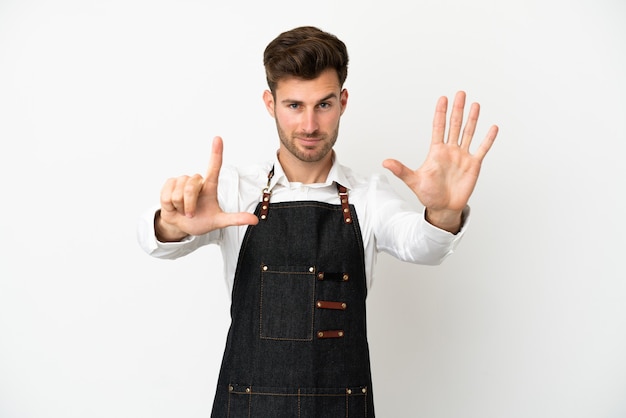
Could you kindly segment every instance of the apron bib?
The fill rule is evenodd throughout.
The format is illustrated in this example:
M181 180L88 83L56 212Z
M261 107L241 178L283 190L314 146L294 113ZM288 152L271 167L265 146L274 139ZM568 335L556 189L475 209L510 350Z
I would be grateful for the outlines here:
M211 417L216 418L254 417L258 418L351 417L374 417L369 354L367 339L365 302L367 293L362 239L354 207L349 204L346 188L338 185L338 205L309 201L270 203L267 189L255 212L260 219L257 225L248 227L241 248L233 287L230 326Z

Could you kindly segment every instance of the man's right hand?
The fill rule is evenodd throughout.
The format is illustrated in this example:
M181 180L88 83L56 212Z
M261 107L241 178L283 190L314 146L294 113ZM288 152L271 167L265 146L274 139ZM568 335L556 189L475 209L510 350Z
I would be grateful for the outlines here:
M162 188L160 197L161 209L155 220L155 231L158 241L169 242L179 241L189 235L201 235L227 226L253 225L258 223L258 219L254 214L246 212L234 213L226 213L220 208L217 197L218 178L222 163L223 144L222 137L214 137L208 170L205 178L198 174L168 179Z

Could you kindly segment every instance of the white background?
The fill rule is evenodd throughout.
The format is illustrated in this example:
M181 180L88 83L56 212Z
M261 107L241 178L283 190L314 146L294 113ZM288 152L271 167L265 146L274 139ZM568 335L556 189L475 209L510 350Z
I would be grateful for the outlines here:
M620 418L626 416L626 277L623 266L625 229L626 3L620 0L533 0L319 1L315 2L146 0L0 0L0 418L123 418L208 417L228 323L228 300L218 248L205 248L177 262L154 259L141 252L134 237L138 215L157 202L160 187L167 177L205 171L212 136L225 137L225 163L242 164L267 158L278 148L274 125L260 101L265 85L261 51L277 33L307 23L339 35L347 43L352 60L347 83L350 98L337 147L341 161L362 172L384 172L380 161L391 156L417 168L426 154L436 98L463 89L484 108L477 135L481 138L493 122L502 128L472 198L472 226L455 254L439 267L408 266L382 254L368 307L377 413L380 417L477 418ZM396 179L391 179L398 190L420 205Z

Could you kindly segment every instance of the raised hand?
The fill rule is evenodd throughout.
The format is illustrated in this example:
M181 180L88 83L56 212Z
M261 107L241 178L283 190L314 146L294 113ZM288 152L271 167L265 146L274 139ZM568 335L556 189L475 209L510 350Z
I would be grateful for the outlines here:
M480 108L479 103L473 103L470 107L467 121L461 133L465 105L466 93L461 91L455 95L449 124L447 139L445 138L448 101L446 97L441 97L437 102L433 124L433 130L430 150L422 166L416 170L412 170L397 160L388 159L383 162L384 166L408 185L425 207L427 220L434 225L454 233L458 232L461 224L461 214L468 202L477 182L482 162L497 136L498 129L496 125L491 126L486 136L474 154L470 154L470 147L478 120Z
M189 235L200 235L218 229L231 226L257 224L258 219L255 215L247 212L233 213L226 213L220 208L217 197L218 178L222 163L223 146L222 137L214 137L208 170L205 178L198 174L168 179L162 188L160 199L161 208L160 213L155 222L155 230L157 238L161 241L178 241Z

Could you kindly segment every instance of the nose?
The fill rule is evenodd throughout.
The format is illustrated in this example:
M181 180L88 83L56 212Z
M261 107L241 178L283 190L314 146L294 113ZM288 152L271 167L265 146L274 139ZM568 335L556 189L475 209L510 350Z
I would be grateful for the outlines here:
M302 115L301 126L302 131L308 134L311 134L317 131L319 127L316 114L315 109L307 109Z

